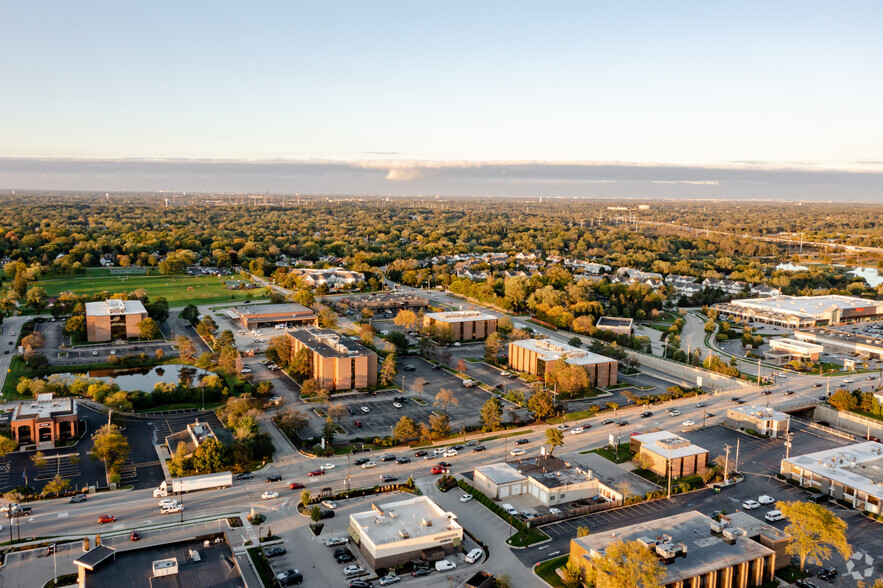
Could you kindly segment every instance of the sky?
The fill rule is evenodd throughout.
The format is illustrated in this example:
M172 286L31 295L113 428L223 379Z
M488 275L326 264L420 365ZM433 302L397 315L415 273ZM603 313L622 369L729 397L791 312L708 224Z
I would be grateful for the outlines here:
M883 77L881 73L883 2L423 2L419 1L281 2L53 2L0 0L0 188L278 191L336 193L437 193L677 196L875 199L883 193Z

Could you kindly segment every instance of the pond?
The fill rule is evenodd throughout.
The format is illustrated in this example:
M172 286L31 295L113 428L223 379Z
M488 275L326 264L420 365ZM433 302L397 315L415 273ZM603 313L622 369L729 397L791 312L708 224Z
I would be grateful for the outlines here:
M146 392L152 391L156 383L166 383L177 384L182 382L195 387L203 377L213 373L203 369L185 365L177 365L173 364L159 366L151 368L136 368L109 370L93 370L89 372L89 377L118 385L121 390L128 391L134 391L138 390Z

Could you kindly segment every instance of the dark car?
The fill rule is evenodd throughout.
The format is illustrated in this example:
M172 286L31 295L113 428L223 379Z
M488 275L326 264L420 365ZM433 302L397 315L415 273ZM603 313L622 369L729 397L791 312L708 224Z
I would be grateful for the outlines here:
M611 424L615 422L613 419L606 419L601 422L602 426L603 425Z
M369 462L370 460L369 458L363 457L355 460L354 460L353 464L356 465L361 465Z
M242 472L244 473L240 473L237 477L237 480L249 480L253 478L254 477L252 473L250 472Z
M819 588L819 586L809 581L800 579L795 582L795 586L799 588Z
M279 583L284 586L295 585L301 584L303 580L303 577L299 570L293 569L288 569L276 575L276 578Z
M739 401L741 399L738 397L734 397L730 399L731 401L731 402L735 403Z
M785 390L784 395L793 395L794 393L794 391L789 389L787 390Z
M266 477L266 482L268 483L281 481L283 477L279 474L273 474L271 475Z
M429 454L428 453L428 452L424 450L420 450L420 451L415 452L415 457L423 457Z
M771 395L772 392L769 390L765 390L761 392L761 395Z
M736 400L736 404L737 404L741 405L746 403L746 401L741 399L737 399L739 400Z
M818 396L818 399L822 401L826 401L828 398L828 396L824 394Z
M815 494L809 499L813 502L819 504L823 503L828 502L830 498L827 494L819 493L820 494Z
M265 556L269 558L283 555L287 552L285 548L281 546L272 546L264 549Z
M427 568L417 568L412 572L412 576L417 577L421 577L425 576L430 575L431 571Z
M504 383L500 383L495 386L496 389L500 389L500 390L504 389L505 385Z
M481 445L476 445L478 446L473 447L472 451L475 452L481 452L486 450L485 446Z
M451 448L454 450L459 451L463 449L463 446L461 445L455 445Z
M646 411L641 413L641 418L648 418L654 415L653 414L651 411Z
M136 530L132 530L130 534L130 541L139 541L141 538L140 532Z
M341 547L336 549L335 549L333 553L333 557L337 558L345 554L351 554L350 550L346 547Z
M396 460L397 465L398 464L406 464L411 462L410 458L408 457L402 457Z
M837 569L832 566L822 568L817 571L816 576L821 580L830 581L837 577L838 573Z
M823 386L823 384L817 382L812 385L813 388L819 388Z
M357 579L349 582L349 588L373 588L373 583L370 581Z
M530 443L528 439L523 439L523 438L516 441L516 445L521 445Z
M387 462L394 461L396 460L396 456L392 454L387 454L389 455L384 455L381 460L383 462Z
M629 424L627 420L621 420L616 423L616 426L619 427L627 426Z
M352 553L347 552L335 557L336 562L340 564L345 563L349 563L355 561L355 558Z
M84 494L79 494L70 498L69 503L75 503L84 502L87 500L87 496Z
M356 411L352 408L348 408L348 411L350 415L355 415L356 413Z
M439 461L438 464L439 466L447 468L451 466L451 463L449 462L443 461Z
M332 518L336 515L335 514L334 510L326 509L328 510L322 510L320 516L321 519L325 519Z
M392 475L387 474L383 474L382 476L381 474L381 481L384 483L392 482L397 481L397 477Z
M443 369L444 366L441 364L437 364L432 367L432 370L438 370Z

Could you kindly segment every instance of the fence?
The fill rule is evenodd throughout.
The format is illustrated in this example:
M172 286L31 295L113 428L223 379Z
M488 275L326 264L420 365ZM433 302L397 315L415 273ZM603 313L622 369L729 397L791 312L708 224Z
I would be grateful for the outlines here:
M816 422L792 416L791 419L806 425L810 428L814 429L846 439L854 441L858 438L853 434L820 424Z
M602 503L595 503L584 506L572 508L559 514L540 515L527 521L528 527L533 527L570 518L573 518L600 511L614 508L622 506L622 499L617 499L613 501L606 501Z

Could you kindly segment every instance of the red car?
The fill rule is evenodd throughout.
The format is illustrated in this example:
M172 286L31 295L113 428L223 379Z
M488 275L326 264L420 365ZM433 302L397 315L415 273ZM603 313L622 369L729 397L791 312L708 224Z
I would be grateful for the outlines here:
M115 522L117 517L108 515L103 515L98 518L98 524L102 524Z
M448 472L447 468L444 467L440 465L434 465L430 470L432 474L441 474L446 473Z
M141 539L141 536L138 530L132 530L130 536L130 540L133 541L137 541Z
M305 488L304 484L297 482L291 482L290 485L290 489L294 490L295 489L301 489Z
M362 426L362 422L357 420L353 423L355 427L361 428Z
M319 469L318 470L310 471L307 475L311 477L313 476L317 476L324 475L326 471Z

